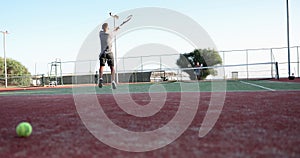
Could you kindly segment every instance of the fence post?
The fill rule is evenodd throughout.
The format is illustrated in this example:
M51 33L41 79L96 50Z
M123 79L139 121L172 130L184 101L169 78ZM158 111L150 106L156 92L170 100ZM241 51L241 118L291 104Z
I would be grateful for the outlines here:
M160 55L160 72L162 69L162 59Z
M77 77L78 75L77 75L77 61L75 61L74 70L75 73L73 73L73 79L72 79L72 84L79 84L77 83ZM73 83L73 81L74 81L75 83ZM74 79L74 80L73 80Z
M300 77L299 72L299 49L298 48L299 46L296 47L297 51L297 66L298 78Z
M248 62L248 50L246 50L246 62L247 76L247 81L249 79L249 75Z
M177 76L176 79L177 77L177 82L179 82L179 69L177 69Z
M223 62L222 62L224 66L225 64L225 51L223 51Z
M91 67L92 64L91 63L92 61L90 59L89 64L89 73L90 79L90 83L93 83L92 75L93 76L91 69L92 65Z
M123 63L123 68L124 74L126 72L125 67L125 57L123 55L122 65Z
M273 71L273 51L271 47L270 51L271 65L271 78L275 77L274 76Z
M141 68L140 77L140 81L138 82L143 82L144 81L143 76L143 60L142 59L143 57L141 55L140 59L141 57ZM138 80L138 79L137 78L137 80Z
M222 65L225 65L225 51L223 51L223 58ZM223 77L225 81L226 78L226 68L224 66L223 71L224 69L224 76Z
M141 72L143 72L143 56L140 56L141 64Z
M126 76L125 63L125 59L124 55L122 59L123 69L123 82L127 82L126 81L129 82L130 80L129 78L128 81L126 80Z
M61 85L64 85L63 80L62 66L62 63L60 59L60 67L61 81Z

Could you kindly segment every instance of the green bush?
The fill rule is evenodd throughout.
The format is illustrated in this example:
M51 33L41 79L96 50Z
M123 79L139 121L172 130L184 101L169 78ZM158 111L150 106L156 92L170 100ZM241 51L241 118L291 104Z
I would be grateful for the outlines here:
M13 59L7 58L7 66L8 84L10 86L29 86L30 84L31 75L27 68L19 62ZM4 58L0 57L0 76L1 80L0 84L3 85L4 85L5 80L4 60Z
M194 65L198 62L200 63L198 64L203 64L203 67L212 66L220 64L222 64L222 60L218 52L214 50L208 49L195 49L193 52L181 54L178 60L177 61L177 65L181 68L191 68L196 66ZM201 75L201 79L205 79L208 75L217 75L217 72L212 69L203 69ZM189 74L190 79L193 80L196 78L195 75L194 70L185 70L186 73Z

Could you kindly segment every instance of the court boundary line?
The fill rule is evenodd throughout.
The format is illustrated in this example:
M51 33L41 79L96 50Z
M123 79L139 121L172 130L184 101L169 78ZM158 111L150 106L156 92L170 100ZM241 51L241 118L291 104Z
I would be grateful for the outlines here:
M72 96L73 98L73 94L33 94L35 95L29 94L25 94L26 93L22 94L15 94L17 95L6 94L0 95L0 99L2 96L3 98L8 97L49 97L56 96L54 97L61 96ZM262 90L258 91L231 91L225 92L226 94L229 93L255 93L272 92L281 92L279 93L286 92L300 92L300 90L283 90L269 91ZM97 93L96 96L103 95L112 95L114 94L105 93L101 94ZM212 94L209 92L185 92L188 93L207 93ZM167 92L170 93L181 93L179 92ZM137 93L133 93L136 94L144 94L139 92ZM120 93L120 95L126 94L124 93ZM215 92L218 93L223 93L221 92Z
M266 90L272 91L276 91L277 90L266 87L260 85L247 82L243 81L240 81L241 83L254 86L254 87L258 87Z
M290 84L300 84L300 82L290 82L286 81L288 82L275 81L264 81L266 82L278 84L283 84L281 83Z
M5 96L30 95L69 95L67 94L73 95L72 91L71 89L71 93L65 92L57 94L58 93L54 93L48 94L50 93L37 94L33 91L45 90L46 89L50 89L50 91L62 88L65 89L70 89L75 88L71 86L69 87L61 87L57 88L49 87L45 87L34 89L20 89L12 91L0 91L0 98L1 96ZM247 89L239 90L231 90L227 89L224 91L213 91L201 90L200 88L200 91L184 91L187 92L198 92L200 93L205 92L203 93L209 92L213 93L214 92L221 92L225 93L238 92L236 93L243 92L251 92L270 91L298 91L296 92L300 91L300 89L274 89L262 86L258 84L251 83L243 81L236 81L241 83L250 85L261 88L262 89L251 90ZM104 94L129 94L126 92L116 92L118 93L107 92L101 93L103 92L97 92L96 90L96 93L85 93L88 94L95 94L99 95ZM94 87L92 88L98 87L94 84L91 84L86 87ZM273 83L277 84L277 82L269 81L265 81L263 82L269 83ZM169 91L166 93L180 92L184 92L182 91ZM149 93L147 92L129 92L132 93ZM282 84L282 82L278 82L278 84ZM30 91L33 93L28 93L26 92ZM171 83L175 83L177 82L173 82ZM82 86L77 86L80 87ZM159 92L154 92L157 93Z

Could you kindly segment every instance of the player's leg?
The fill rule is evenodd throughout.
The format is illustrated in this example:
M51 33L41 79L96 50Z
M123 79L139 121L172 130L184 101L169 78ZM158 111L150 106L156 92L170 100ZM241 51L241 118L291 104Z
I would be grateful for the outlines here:
M107 54L107 62L110 67L111 71L111 82L112 80L111 84L112 82L112 88L115 89L116 89L115 76L114 62L113 55L114 54L111 53Z
M99 70L100 74L99 72L99 78L98 85L101 89L103 86L103 74L104 66L100 66Z
M115 71L114 66L110 66L111 72L111 79L112 83L111 81L112 85L112 88L115 89L116 89L115 76Z
M114 81L115 79L115 71L114 66L110 66L111 72L111 81Z
M99 73L99 78L103 78L103 74L104 68L106 66L100 66L99 70L100 74Z
M98 87L99 86L101 89L103 86L103 73L106 61L105 55L104 57L103 55L99 58L100 62L99 75Z

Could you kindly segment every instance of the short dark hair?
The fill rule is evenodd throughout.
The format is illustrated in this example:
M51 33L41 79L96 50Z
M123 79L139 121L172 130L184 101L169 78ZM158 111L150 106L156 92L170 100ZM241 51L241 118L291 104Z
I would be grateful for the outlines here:
M102 28L103 30L108 27L108 23L104 23L102 26Z

